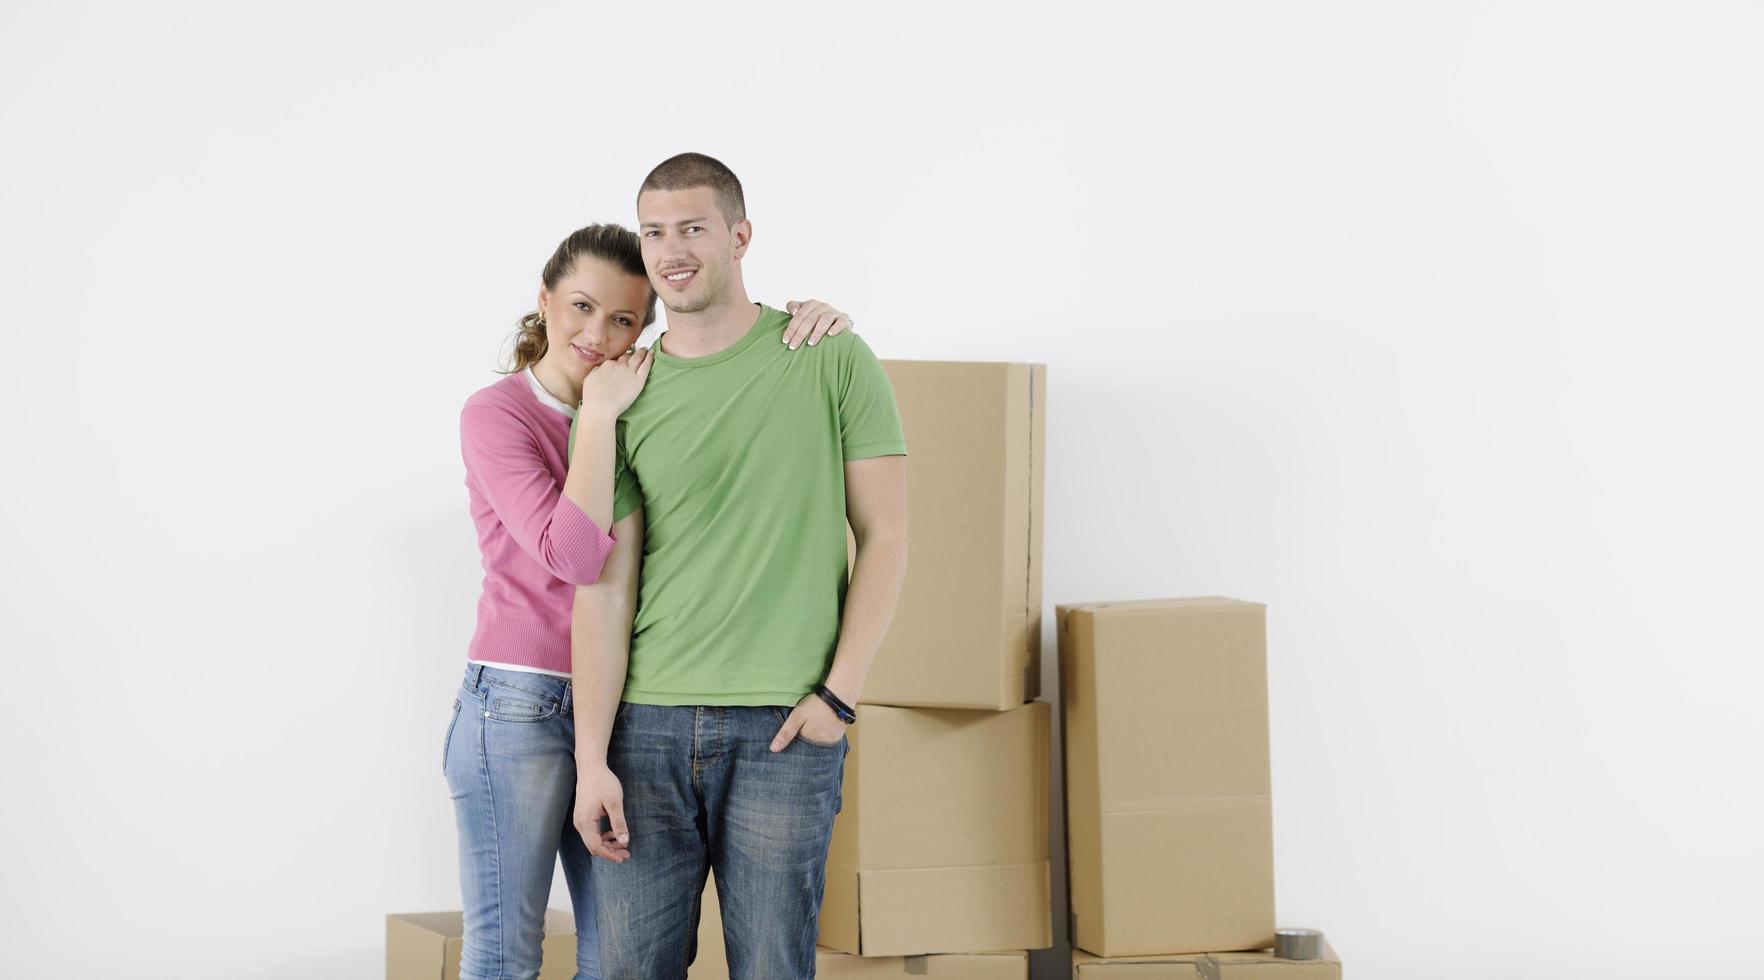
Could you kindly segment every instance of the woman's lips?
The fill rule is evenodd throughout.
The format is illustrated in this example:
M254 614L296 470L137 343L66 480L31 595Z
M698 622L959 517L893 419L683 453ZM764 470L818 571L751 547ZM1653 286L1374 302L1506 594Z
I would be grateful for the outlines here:
M582 360L590 364L598 364L605 360L605 356L597 352L590 350L571 344L570 346L573 352Z

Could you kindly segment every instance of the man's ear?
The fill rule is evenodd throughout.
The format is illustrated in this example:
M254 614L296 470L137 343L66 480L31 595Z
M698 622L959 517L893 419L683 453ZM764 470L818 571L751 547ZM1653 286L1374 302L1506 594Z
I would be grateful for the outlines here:
M744 218L732 227L731 232L734 242L733 256L737 260L741 259L751 241L753 233L751 222Z

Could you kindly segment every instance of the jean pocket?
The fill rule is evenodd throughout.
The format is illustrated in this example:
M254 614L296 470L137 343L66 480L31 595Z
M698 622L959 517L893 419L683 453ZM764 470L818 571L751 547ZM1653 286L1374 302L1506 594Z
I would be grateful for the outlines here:
M844 736L832 743L824 743L815 741L807 737L799 730L795 739L815 748L832 750L841 748L845 744L845 740Z
M456 697L453 703L452 714L450 721L447 727L444 741L442 774L446 774L451 742L462 708L462 702Z
M837 740L831 743L818 742L808 738L799 729L794 741L800 741L812 747L820 749L836 749L842 747L847 739L843 735ZM780 727L787 722L792 709L775 706L768 706L776 718Z
M485 717L498 721L520 723L529 723L547 720L556 716L561 708L561 700L514 688L491 684L485 688Z

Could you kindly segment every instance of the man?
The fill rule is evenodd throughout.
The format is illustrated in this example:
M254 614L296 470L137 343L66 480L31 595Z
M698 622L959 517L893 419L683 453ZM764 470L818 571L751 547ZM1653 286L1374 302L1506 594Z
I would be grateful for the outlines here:
M699 900L707 869L715 869L732 978L811 978L827 851L840 794L848 722L896 603L906 561L905 447L892 391L876 357L855 333L826 338L806 357L780 343L787 315L748 300L740 264L753 237L739 182L727 167L703 154L683 154L658 165L639 189L639 234L647 273L668 312L647 386L620 421L613 551L597 584L578 589L572 627L578 775L574 820L598 860L592 875L599 912L602 971L607 980L683 978L694 953ZM848 590L846 522L856 538Z

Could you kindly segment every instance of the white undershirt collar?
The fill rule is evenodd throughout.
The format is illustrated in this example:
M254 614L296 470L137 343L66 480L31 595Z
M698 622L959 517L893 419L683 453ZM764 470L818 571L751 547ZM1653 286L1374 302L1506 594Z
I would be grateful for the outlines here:
M528 365L524 371L533 393L542 404L556 411L573 420L577 415L577 409L564 403L548 392L534 374L532 366Z

